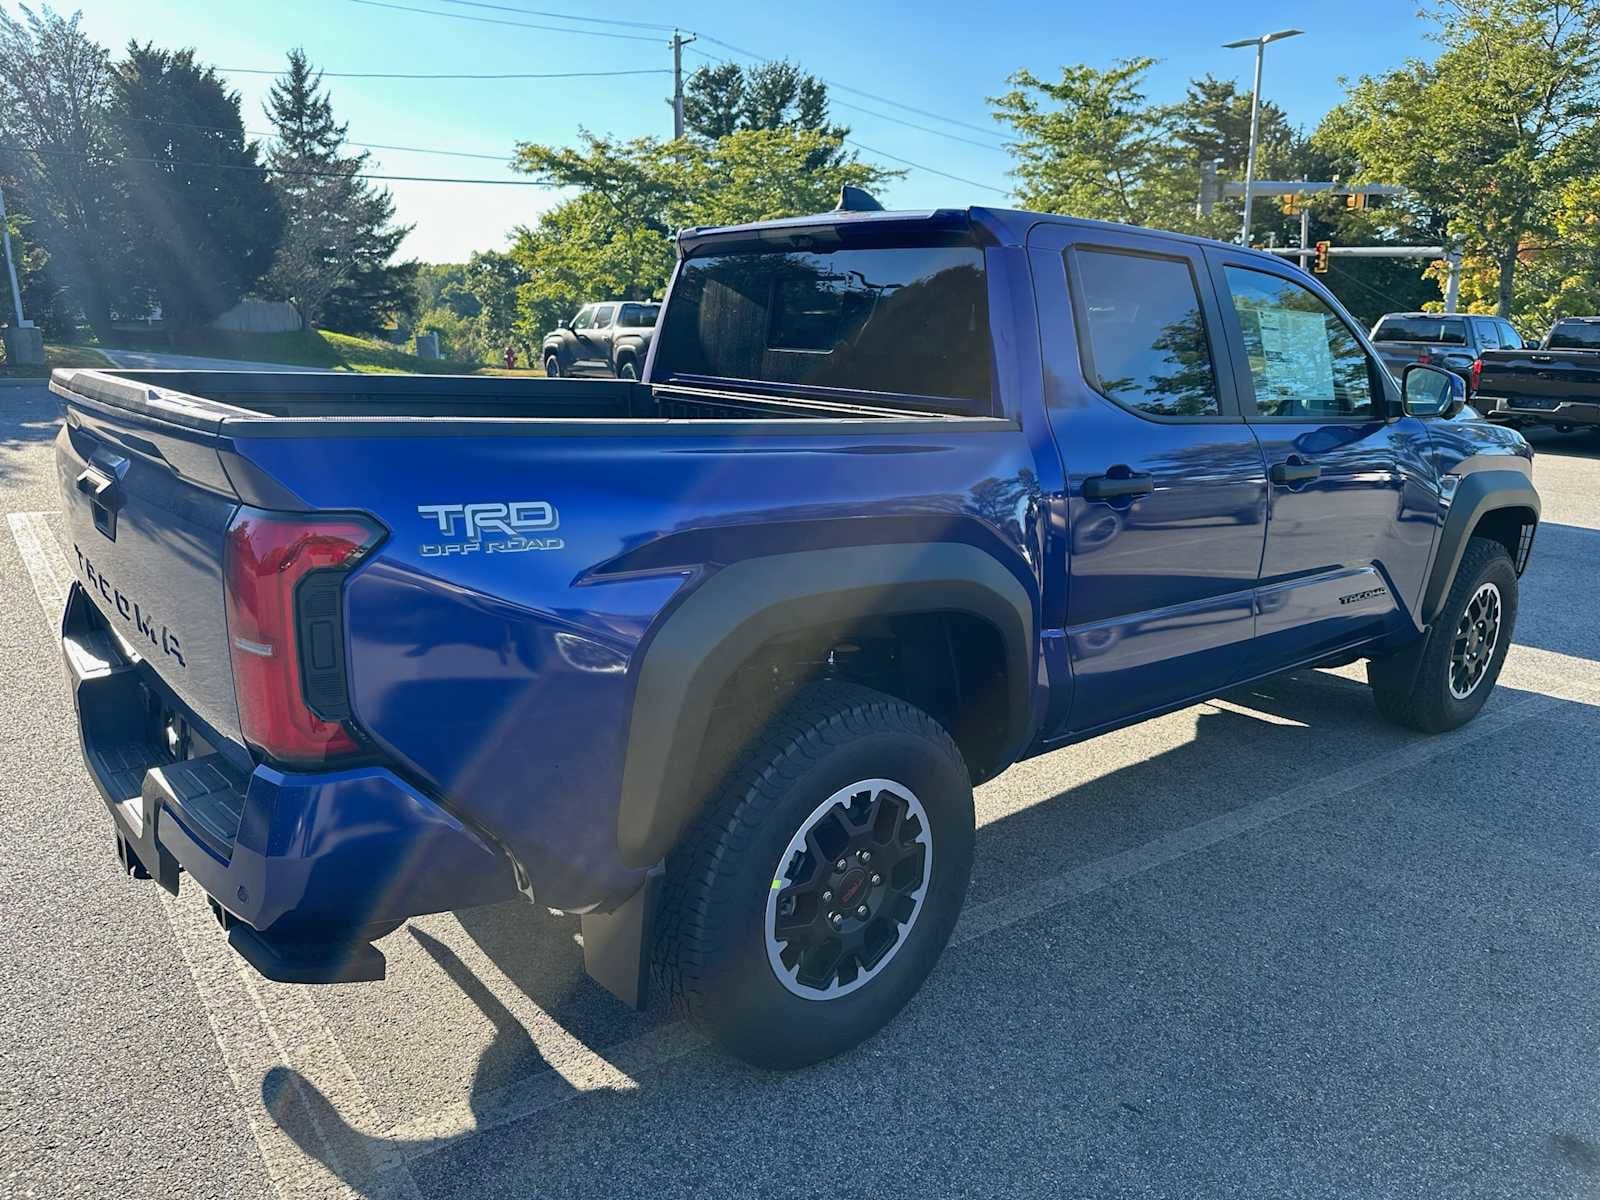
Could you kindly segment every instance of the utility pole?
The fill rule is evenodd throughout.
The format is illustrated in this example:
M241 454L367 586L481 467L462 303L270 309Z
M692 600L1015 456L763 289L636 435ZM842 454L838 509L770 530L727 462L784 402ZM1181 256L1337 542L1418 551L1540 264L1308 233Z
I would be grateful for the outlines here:
M669 45L673 49L674 92L672 101L674 118L674 140L682 139L684 135L682 48L696 40L696 35L685 37L675 29Z
M1222 48L1241 48L1255 45L1256 53L1249 139L1247 157L1243 217L1240 244L1247 247L1250 243L1253 191L1251 185L1254 178L1259 131L1259 115L1264 47L1271 42L1299 35L1305 32L1297 29L1287 29L1224 44Z
M4 253L17 325L18 329L24 326L24 318L19 286L13 258L12 248L4 201L3 189L0 189L0 239L3 243Z

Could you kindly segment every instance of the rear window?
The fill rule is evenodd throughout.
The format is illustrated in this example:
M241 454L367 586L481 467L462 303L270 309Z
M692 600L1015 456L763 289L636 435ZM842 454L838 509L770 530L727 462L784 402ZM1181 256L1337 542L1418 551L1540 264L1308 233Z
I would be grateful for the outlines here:
M624 327L652 327L656 322L659 310L658 306L654 305L626 304L622 308L619 324Z
M1461 319L1402 316L1386 316L1380 319L1371 336L1373 341L1418 342L1452 345L1467 345L1466 325Z
M971 246L737 253L689 259L683 264L658 337L655 377L696 376L925 398L958 411L985 415L992 412L991 352L982 250Z
M1576 349L1595 350L1600 349L1600 324L1558 322L1553 328L1547 344L1548 349Z

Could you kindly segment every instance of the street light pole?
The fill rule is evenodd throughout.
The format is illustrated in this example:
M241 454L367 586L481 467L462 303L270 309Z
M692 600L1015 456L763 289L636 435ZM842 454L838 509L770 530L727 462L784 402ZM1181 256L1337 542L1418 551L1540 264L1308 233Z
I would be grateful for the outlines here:
M1253 201L1253 183L1259 135L1259 114L1263 63L1265 46L1271 42L1299 35L1305 31L1289 29L1224 44L1223 48L1241 48L1253 45L1256 49L1249 139L1247 157L1243 216L1240 240L1241 245L1249 246Z

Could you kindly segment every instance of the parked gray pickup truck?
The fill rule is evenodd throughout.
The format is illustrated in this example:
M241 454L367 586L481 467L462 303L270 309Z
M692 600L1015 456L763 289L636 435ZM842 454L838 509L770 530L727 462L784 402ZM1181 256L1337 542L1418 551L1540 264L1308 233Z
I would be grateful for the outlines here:
M1488 418L1515 426L1546 425L1563 432L1580 427L1600 429L1600 317L1576 317L1557 320L1539 347L1520 350L1484 351L1473 404Z
M600 376L633 380L640 377L660 310L659 303L638 301L608 301L587 304L568 322L545 336L541 349L541 359L548 377Z
M1473 365L1486 350L1520 350L1525 343L1510 322L1498 317L1481 315L1404 312L1385 314L1373 327L1370 337L1385 367L1397 378L1412 362L1442 367L1469 379Z

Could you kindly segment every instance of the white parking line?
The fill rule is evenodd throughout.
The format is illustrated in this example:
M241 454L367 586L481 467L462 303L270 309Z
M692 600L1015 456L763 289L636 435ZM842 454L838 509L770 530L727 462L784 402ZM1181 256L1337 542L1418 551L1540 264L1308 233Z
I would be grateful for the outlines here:
M600 1054L584 1045L537 1007L469 937L451 948L527 1030L536 1047L555 1065L495 1091L380 1130L375 1107L306 990L262 981L232 953L194 888L179 900L163 897L165 911L207 1011L217 1043L275 1189L282 1198L355 1194L339 1178L359 1180L362 1192L417 1196L407 1164L487 1130L504 1126L601 1090L631 1090L642 1074L694 1053L707 1043L683 1022L668 1022ZM1514 646L1503 681L1539 693L1494 706L1469 727L1447 736L1412 741L1375 758L967 909L957 927L951 945L963 945L1071 901L1248 833L1320 803L1382 793L1371 784L1550 713L1562 700L1600 705L1600 683L1591 683L1592 664L1575 656ZM54 620L73 574L43 513L13 513L7 519L48 622ZM322 1121L316 1104L304 1105L332 1167L307 1152L288 1135L262 1099L260 1083L277 1066L288 1066L325 1099L338 1120Z

